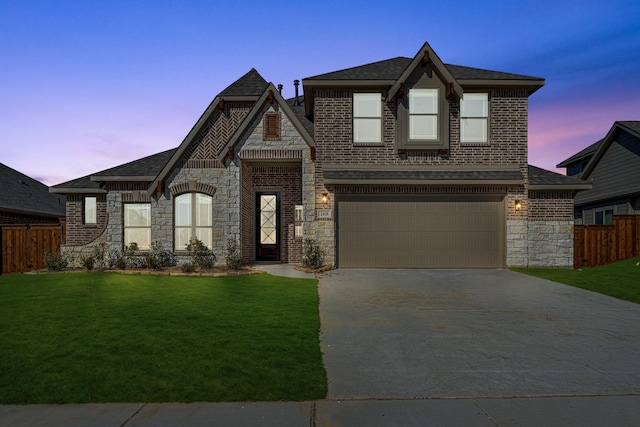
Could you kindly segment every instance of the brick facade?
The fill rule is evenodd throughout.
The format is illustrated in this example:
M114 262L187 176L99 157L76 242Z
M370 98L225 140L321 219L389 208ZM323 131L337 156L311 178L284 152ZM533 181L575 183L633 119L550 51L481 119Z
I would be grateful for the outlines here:
M71 246L80 246L88 244L98 238L106 229L108 217L107 210L106 195L102 194L92 195L71 195L67 197L66 209L67 235L66 245ZM97 224L84 224L84 198L88 196L92 196L97 198Z

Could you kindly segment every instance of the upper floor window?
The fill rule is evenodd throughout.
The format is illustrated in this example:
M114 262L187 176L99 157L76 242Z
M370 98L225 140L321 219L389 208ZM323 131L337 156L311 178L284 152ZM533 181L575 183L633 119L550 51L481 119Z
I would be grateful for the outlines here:
M488 143L488 94L484 93L465 93L461 99L460 124L460 142L471 144Z
M135 242L140 250L149 250L151 246L151 205L148 203L130 203L124 205L124 244L127 246Z
M438 140L439 135L438 128L438 119L439 89L417 89L415 88L410 90L409 95L409 140Z
M84 224L97 224L97 197L92 196L84 198Z
M353 93L353 142L363 144L382 143L382 116L381 93Z
M196 238L203 242L209 249L212 249L212 239L213 197L206 194L198 193L187 193L176 197L174 209L175 217L175 250L185 250L191 238Z

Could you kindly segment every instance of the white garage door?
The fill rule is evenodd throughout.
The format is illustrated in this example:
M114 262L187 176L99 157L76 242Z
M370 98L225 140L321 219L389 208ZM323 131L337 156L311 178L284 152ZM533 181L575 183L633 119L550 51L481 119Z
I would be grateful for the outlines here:
M502 268L505 264L505 231L504 204L501 197L447 197L422 199L377 197L342 200L338 200L337 222L338 234L338 267L345 268Z

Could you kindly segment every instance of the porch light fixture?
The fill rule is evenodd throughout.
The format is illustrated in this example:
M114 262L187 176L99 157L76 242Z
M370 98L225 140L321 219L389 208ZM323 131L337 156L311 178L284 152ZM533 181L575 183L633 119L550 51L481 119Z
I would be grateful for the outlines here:
M327 193L323 193L322 196L322 202L326 204L328 201L328 195Z
M522 206L521 201L519 200L515 200L515 210L517 211L521 210Z

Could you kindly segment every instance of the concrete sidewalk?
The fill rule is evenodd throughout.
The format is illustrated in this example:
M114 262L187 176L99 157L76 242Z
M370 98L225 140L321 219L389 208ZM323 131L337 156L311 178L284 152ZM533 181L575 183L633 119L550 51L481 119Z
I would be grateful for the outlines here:
M50 405L0 406L0 425L4 427L17 426L24 427L154 427L187 426L246 427L251 426L272 427L399 426L570 426L637 426L640 421L640 396L591 396L583 397L480 398L472 399L374 400L360 400L297 402L245 403L182 403Z

